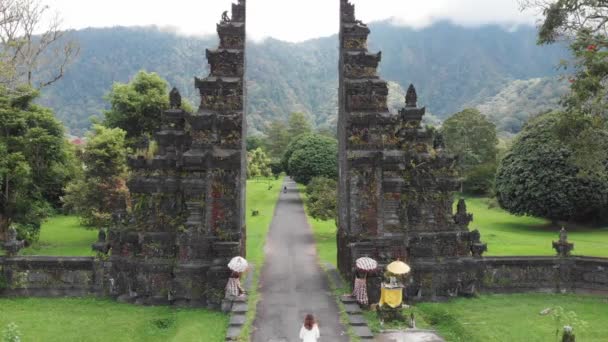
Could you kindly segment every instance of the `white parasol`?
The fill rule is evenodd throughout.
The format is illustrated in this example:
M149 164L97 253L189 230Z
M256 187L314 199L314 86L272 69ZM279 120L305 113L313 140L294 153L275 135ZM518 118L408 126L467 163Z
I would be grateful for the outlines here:
M229 269L235 272L241 273L246 271L248 267L248 263L247 260L242 257L238 256L233 258L232 258L228 265L227 265Z
M361 257L363 258L358 258L356 261L356 267L361 270L364 271L371 271L375 270L378 266L378 262L371 258L367 257Z

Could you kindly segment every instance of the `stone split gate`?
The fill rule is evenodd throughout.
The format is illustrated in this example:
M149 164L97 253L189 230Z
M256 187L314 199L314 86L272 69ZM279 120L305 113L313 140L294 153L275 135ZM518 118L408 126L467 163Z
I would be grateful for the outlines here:
M100 258L0 257L0 294L7 296L75 296L90 295L109 296L133 303L218 307L223 296L223 287L229 275L225 266L232 256L245 254L245 207L246 163L245 140L246 132L245 89L246 0L237 0L230 17L226 11L217 27L220 47L206 52L211 75L194 81L202 98L197 113L188 113L181 109L181 97L176 89L171 92L171 109L165 111L156 139L159 149L154 159L135 158L128 161L134 174L128 184L132 195L131 212L116 213L116 225L109 230L107 238L102 231L95 246ZM409 298L431 300L480 292L505 292L539 290L560 291L608 291L608 259L576 257L520 257L482 258L486 245L481 242L479 233L468 229L471 217L463 200L453 214L453 193L459 186L454 167L455 157L445 152L441 135L420 125L426 109L418 107L416 90L413 85L408 89L403 109L391 114L387 106L388 86L376 73L382 54L367 51L368 26L356 19L354 5L347 0L340 0L339 115L339 223L337 235L339 269L347 279L351 277L355 258L368 255L384 263L400 258L413 266L413 274L407 290ZM377 300L380 278L369 277L370 300Z

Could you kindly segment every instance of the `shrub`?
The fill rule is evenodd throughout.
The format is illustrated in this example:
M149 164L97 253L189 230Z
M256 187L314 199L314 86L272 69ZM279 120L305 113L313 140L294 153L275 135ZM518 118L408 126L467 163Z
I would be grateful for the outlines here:
M337 215L337 182L336 180L323 177L317 177L312 179L306 188L307 200L306 202L309 214L314 218L324 220L336 219Z
M606 170L599 170L595 173L583 172L576 162L573 150L559 139L556 130L559 120L559 113L549 113L530 121L516 139L511 149L502 160L497 170L496 183L496 192L499 205L514 214L539 216L553 220L570 220L582 222L598 220L608 205L608 182L604 176ZM608 147L608 133L604 130L596 130L593 134Z

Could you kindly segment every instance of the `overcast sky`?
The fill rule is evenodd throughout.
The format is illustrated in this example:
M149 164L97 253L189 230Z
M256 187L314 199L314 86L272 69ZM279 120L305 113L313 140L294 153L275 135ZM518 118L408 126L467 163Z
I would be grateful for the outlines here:
M232 0L44 0L52 9L58 11L64 20L64 27L69 28L146 25L153 25L172 28L181 33L198 35L213 34L222 12L230 8ZM351 0L356 6L358 18L366 22L392 18L400 24L419 28L430 24L437 20L448 19L456 23L469 26L491 23L498 23L511 27L520 24L534 24L534 13L520 13L518 0ZM268 37L295 42L330 35L337 32L339 0L248 0L248 35L257 40Z

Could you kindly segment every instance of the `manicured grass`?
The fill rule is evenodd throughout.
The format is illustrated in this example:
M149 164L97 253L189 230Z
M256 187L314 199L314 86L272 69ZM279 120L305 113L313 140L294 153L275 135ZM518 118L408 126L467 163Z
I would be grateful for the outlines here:
M12 321L18 325L22 341L56 341L60 342L79 341L197 341L203 342L224 341L228 322L228 316L218 312L190 309L178 309L167 307L145 307L119 303L108 300L84 299L41 299L28 298L24 299L0 299L0 331Z
M247 322L244 326L241 336L241 340L247 341L249 337L252 324L255 318L255 309L260 298L258 291L258 286L261 270L265 257L264 247L277 202L282 188L283 179L282 177L277 180L251 180L247 182L247 210L246 214L247 234L247 260L255 266L254 272L248 276L253 276L252 288L248 292L248 303L250 309L247 314ZM252 211L259 211L257 216L252 215Z
M540 314L544 309L562 306L566 312L573 311L579 320L586 322L587 326L583 328L575 326L575 331L578 341L593 342L605 341L608 334L608 326L606 322L608 315L608 297L585 296L579 295L527 294L512 294L510 295L486 295L471 299L461 298L445 303L426 303L418 304L412 309L404 310L404 314L408 316L411 312L415 313L417 327L435 329L448 341L484 342L489 341L522 342L535 342L556 341L555 334L556 328L573 323L568 321L564 321L557 325L551 314L545 315ZM375 312L367 312L366 315L373 330L378 331L380 327ZM383 328L395 328L399 325L391 324Z
M77 216L68 216L59 215L50 218L43 223L41 228L39 241L31 246L21 251L22 255L72 256L90 256L94 255L91 246L97 239L98 230L92 229L88 229L81 225Z
M478 229L481 234L482 240L488 244L488 251L486 255L500 256L513 255L555 255L551 242L557 240L560 227L552 226L548 220L525 216L515 216L499 208L488 208L488 200L484 198L467 198L467 210L474 215L474 221L470 224L471 229ZM597 228L578 226L567 226L569 241L574 243L575 247L573 254L578 255L608 257L608 227L602 228Z

